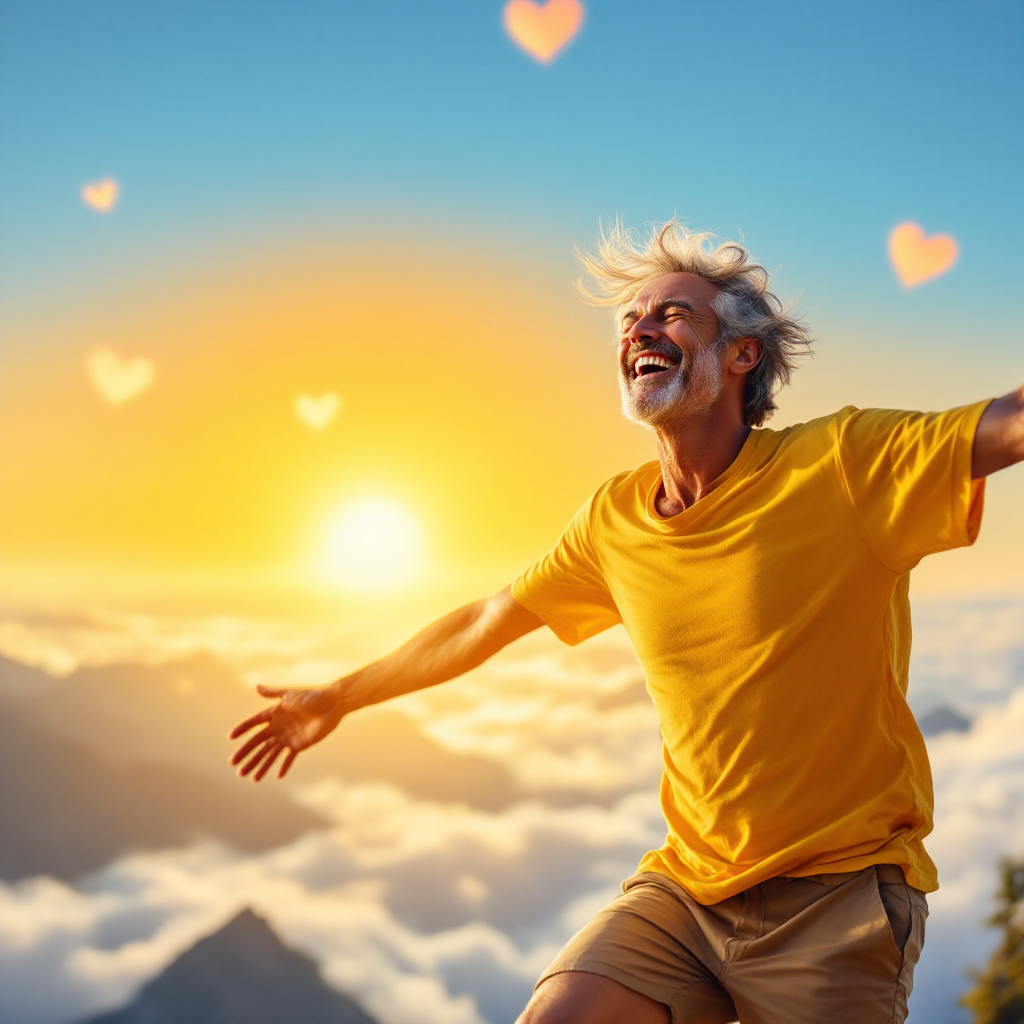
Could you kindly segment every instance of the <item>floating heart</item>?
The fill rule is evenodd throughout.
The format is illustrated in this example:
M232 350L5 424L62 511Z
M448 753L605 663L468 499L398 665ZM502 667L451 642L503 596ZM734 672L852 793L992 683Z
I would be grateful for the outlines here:
M84 185L81 191L81 196L86 205L99 212L106 213L111 211L117 203L119 192L119 183L113 179L108 178Z
M956 241L950 235L940 234L927 238L921 227L911 222L905 222L894 228L889 237L889 253L898 277L905 288L914 287L949 270L957 260L958 250Z
M541 6L532 0L509 0L503 11L504 26L509 36L524 50L541 63L550 63L580 30L584 16L584 7L580 0L549 0Z
M305 394L299 395L295 402L295 412L309 427L315 430L323 430L334 418L340 407L340 400L334 392L328 392L318 398Z
M92 381L102 396L112 404L120 404L133 398L149 388L155 377L155 367L151 361L139 357L129 360L123 359L112 349L100 349L92 352L87 361L87 368Z

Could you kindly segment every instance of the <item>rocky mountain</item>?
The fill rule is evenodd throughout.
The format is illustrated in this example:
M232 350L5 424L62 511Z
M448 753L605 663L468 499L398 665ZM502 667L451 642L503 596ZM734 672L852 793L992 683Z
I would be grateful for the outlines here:
M316 963L305 955L284 945L263 919L246 909L219 931L197 943L141 989L133 1000L121 1009L91 1018L86 1024L286 1024L291 1021L306 1024L376 1024L373 1019L351 999L329 987L320 976Z
M918 719L919 728L925 737L932 737L949 731L960 732L965 732L969 730L972 724L970 720L956 711L945 706L940 706L922 715Z

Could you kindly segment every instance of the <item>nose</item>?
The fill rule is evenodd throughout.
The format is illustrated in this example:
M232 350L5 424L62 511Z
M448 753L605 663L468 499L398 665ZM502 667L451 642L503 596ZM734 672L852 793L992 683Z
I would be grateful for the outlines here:
M646 341L654 341L663 334L656 318L646 314L632 324L630 328L623 336L623 341L631 346L636 343Z

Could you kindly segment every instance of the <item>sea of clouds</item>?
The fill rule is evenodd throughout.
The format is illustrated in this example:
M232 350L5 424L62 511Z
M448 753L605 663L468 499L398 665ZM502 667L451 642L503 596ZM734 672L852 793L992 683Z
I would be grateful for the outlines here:
M247 856L214 844L127 856L74 886L43 877L0 887L0 1019L9 1024L62 1024L125 1002L140 985L246 905L266 917L285 940L318 959L326 980L357 998L385 1024L505 1024L516 1019L539 971L562 943L616 892L644 852L664 839L656 791L660 759L657 725L623 634L614 631L572 651L539 633L469 677L397 704L429 735L452 750L487 756L503 764L532 795L497 813L411 797L393 786L326 781L294 789L294 797L327 817L332 826L262 855ZM969 732L947 732L930 740L936 795L936 829L927 846L939 865L942 888L932 896L926 949L918 972L910 1019L918 1024L950 1024L965 1019L954 999L966 987L968 966L981 966L997 936L982 925L991 908L998 856L1024 850L1024 600L982 604L931 604L916 608L911 696L919 714L944 705L973 720ZM64 671L82 659L168 656L202 643L254 678L266 678L290 660L307 668L345 659L327 645L302 641L297 633L236 622L181 626L107 617L91 633L82 624L41 626L9 618L0 625L0 650Z

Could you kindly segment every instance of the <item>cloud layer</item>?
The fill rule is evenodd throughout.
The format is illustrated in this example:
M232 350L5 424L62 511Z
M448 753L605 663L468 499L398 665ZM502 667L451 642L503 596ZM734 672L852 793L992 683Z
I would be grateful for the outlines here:
M547 958L617 890L644 851L662 841L664 828L656 802L658 736L636 664L621 636L615 634L571 651L540 635L462 681L402 701L397 706L417 727L454 752L490 758L512 773L532 796L495 811L415 798L395 786L319 779L294 789L294 797L332 825L265 854L248 856L211 844L123 858L75 887L41 877L0 889L0 1018L13 1024L59 1024L119 1003L192 943L248 905L267 917L284 939L319 959L326 980L356 997L385 1024L504 1024L515 1019ZM965 969L982 964L996 936L985 929L998 857L1024 848L1024 601L972 606L933 605L917 611L911 698L919 712L952 705L974 720L969 732L941 734L930 741L936 789L936 830L927 845L939 866L942 889L932 896L926 952L918 969L911 1019L922 1024L952 1024L965 1019L954 999L967 985ZM279 628L263 646L267 664L278 664L284 651L329 661L342 653ZM222 655L235 649L249 671L259 671L254 632L239 624L195 631L220 638ZM60 629L11 621L3 635L42 651ZM146 630L161 650L171 644L173 629L152 624L129 641L139 653Z

